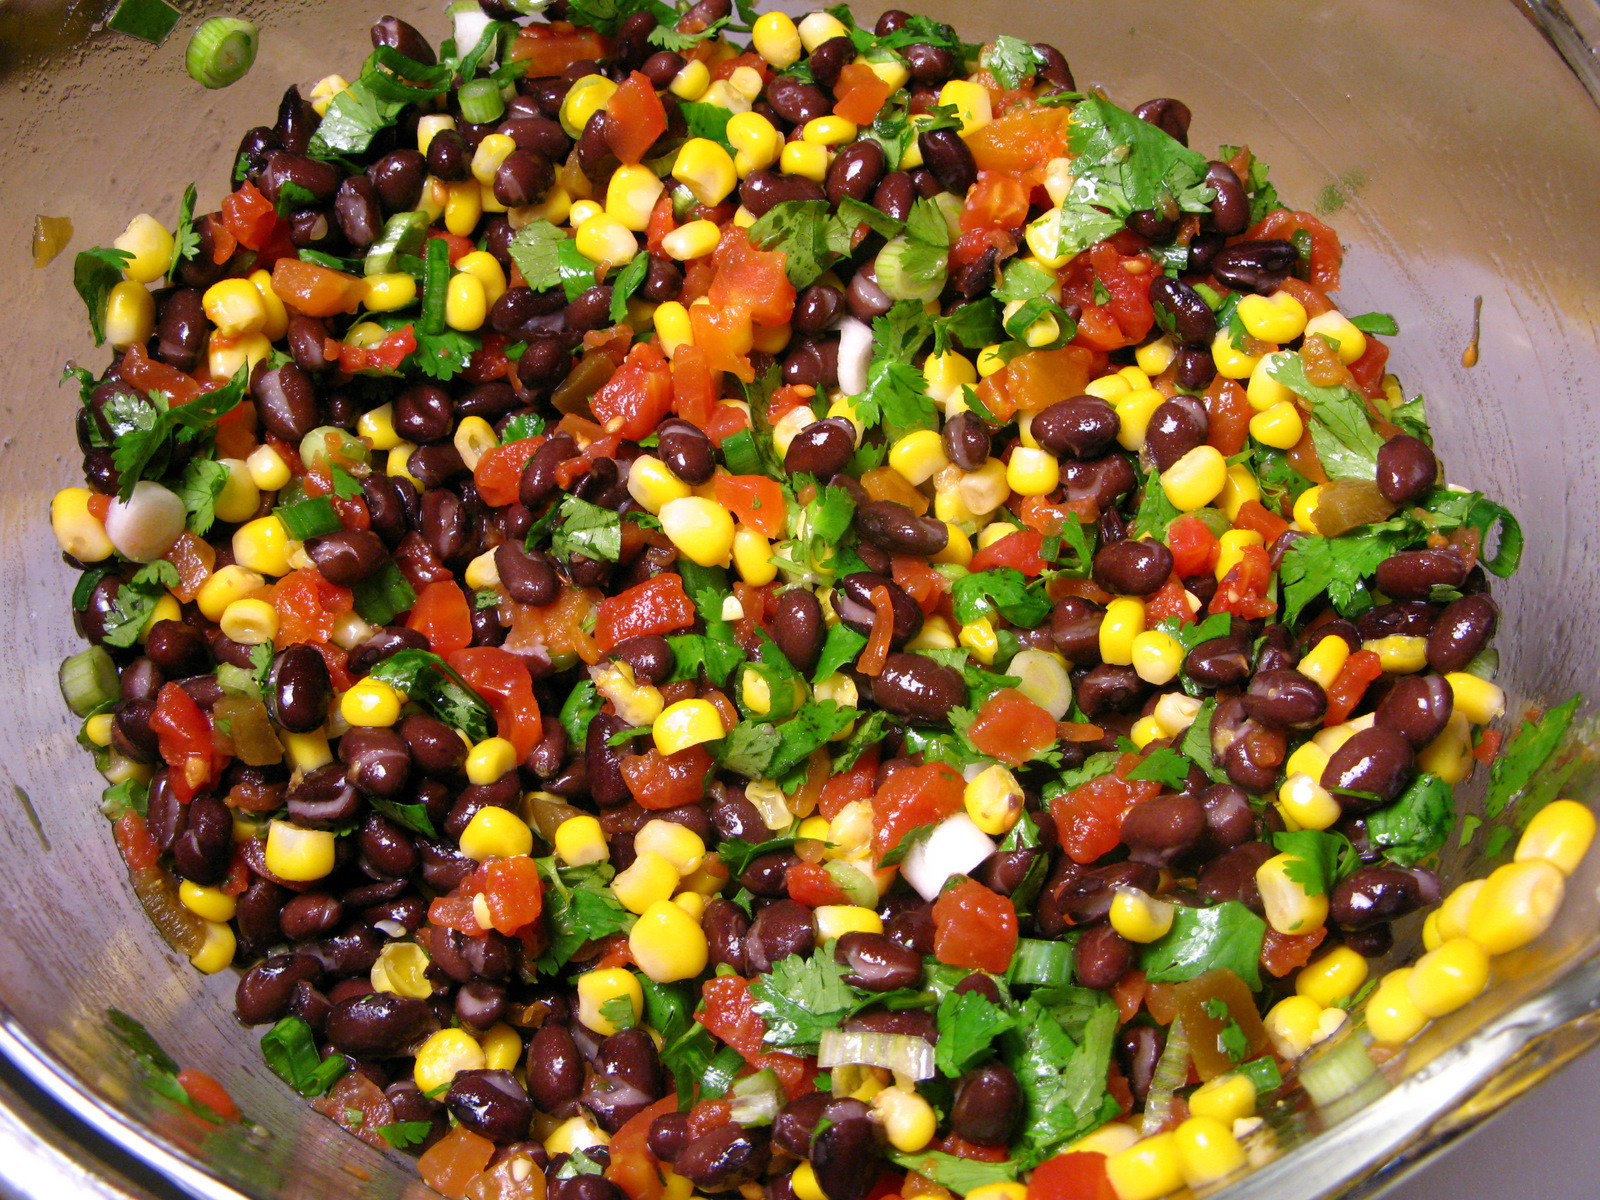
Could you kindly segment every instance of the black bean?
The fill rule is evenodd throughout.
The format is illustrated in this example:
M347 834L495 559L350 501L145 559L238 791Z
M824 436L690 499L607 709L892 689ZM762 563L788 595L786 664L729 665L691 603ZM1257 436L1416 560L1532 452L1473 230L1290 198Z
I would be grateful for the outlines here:
M673 1165L675 1171L705 1191L726 1191L753 1183L764 1171L769 1159L769 1130L759 1127L745 1128L734 1122L717 1127L688 1142L679 1153Z
M343 916L343 906L337 898L323 893L309 892L295 897L286 903L280 913L279 920L284 936L291 941L303 941L323 936L337 927Z
M795 331L805 335L817 335L832 327L842 314L845 307L843 294L837 289L827 284L815 283L800 292L795 305L792 322Z
M847 36L842 35L824 42L811 52L806 61L815 82L825 88L833 88L844 65L855 58L856 52L853 44Z
M437 59L434 50L425 37L407 22L386 14L375 21L370 30L371 41L374 47L389 47L415 62L427 66L436 65Z
M856 271L846 289L846 301L852 315L864 322L869 322L888 311L895 303L877 283L871 264Z
M415 149L403 148L388 153L367 168L367 173L385 210L395 213L413 210L420 198L427 171L427 162L423 155Z
M1170 98L1157 98L1142 103L1133 110L1133 115L1160 129L1183 145L1188 146L1188 132L1192 117L1190 110L1183 102Z
M1104 714L1130 711L1146 692L1147 686L1131 667L1102 664L1090 668L1077 683L1077 702L1091 720Z
M1155 1070L1165 1047L1166 1033L1162 1027L1153 1025L1131 1025L1125 1027L1119 1035L1116 1050L1117 1060L1136 1102L1142 1103L1147 1097L1154 1079Z
M884 176L874 193L872 202L875 207L898 220L904 220L908 217L917 196L916 189L908 173L901 171L892 171ZM849 39L837 39L845 42Z
M1215 379L1216 365L1210 346L1201 346L1180 346L1174 360L1177 386L1181 389L1188 392L1201 392Z
M320 727L326 718L332 694L331 678L326 662L312 645L296 644L286 648L276 659L271 680L274 717L285 730L294 733L308 733Z
M1151 284L1150 297L1158 320L1164 328L1168 328L1180 343L1209 346L1216 332L1216 319L1211 309L1196 289L1176 277L1162 275Z
M773 171L756 171L747 176L740 186L739 194L741 202L753 215L762 215L781 202L825 199L821 185L797 175L783 175Z
M687 422L676 422L662 426L659 439L659 449L663 462L684 482L695 484L703 483L710 479L715 469L714 453L708 437L700 430Z
M530 554L519 541L505 541L495 548L494 559L500 581L512 599L520 603L543 607L553 603L560 589L560 581L554 568L543 554Z
M183 878L202 885L219 883L227 872L232 849L232 817L229 809L216 799L202 796L191 800L187 810L187 823L171 844L177 873Z
M235 163L254 184L265 169L267 159L271 152L282 148L282 141L278 131L271 127L259 126L248 129L242 137L234 157ZM190 262L200 259L203 263L209 261L209 256L196 255L185 261ZM197 227L210 230L206 223L197 223ZM196 282L190 286L206 286Z
M1198 797L1182 794L1158 796L1136 804L1124 815L1120 835L1121 841L1132 849L1138 859L1164 865L1196 843L1205 831L1205 812Z
M1182 672L1200 686L1209 689L1231 688L1240 685L1251 675L1251 664L1247 654L1249 643L1230 634L1212 638L1198 644L1186 654Z
M517 208L537 203L554 183L555 171L551 161L543 155L531 149L519 148L512 151L502 162L495 175L493 189L496 200L508 207Z
M1210 270L1217 280L1233 290L1266 295L1276 291L1298 262L1298 252L1292 243L1280 238L1237 243L1219 251L1210 262Z
M625 803L630 797L621 772L621 762L625 748L607 746L608 739L628 726L619 718L602 712L592 720L586 734L585 753L589 788L592 798L603 807Z
M340 229L347 241L359 248L370 246L382 231L383 220L378 189L366 174L348 176L339 187L334 200L334 214Z
M1442 732L1453 710L1453 691L1444 676L1436 674L1402 676L1397 678L1379 703L1375 713L1375 725L1398 732L1415 750L1420 750Z
M982 466L989 458L991 447L991 436L988 429L979 418L970 413L963 411L946 422L941 434L942 448L950 461L965 470L974 470Z
M430 1006L426 1002L389 993L374 993L335 1004L327 1017L325 1032L330 1042L340 1051L358 1058L383 1058L398 1055L437 1028L438 1023Z
M526 1060L526 1075L529 1093L540 1110L553 1115L564 1116L580 1095L584 1078L584 1061L566 1025L548 1019L529 1039Z
M825 479L844 469L854 455L856 447L856 430L847 418L831 417L809 423L796 435L785 452L784 467L791 474L804 472Z
M665 681L672 672L675 660L673 649L664 637L652 634L629 638L617 644L610 652L611 658L629 663L636 681L649 684L657 684Z
M1173 561L1171 553L1162 543L1147 539L1136 541L1122 541L1101 548L1093 558L1093 574L1096 583L1108 591L1123 595L1149 596L1163 586L1171 575Z
M357 836L357 844L361 861L365 868L377 875L399 880L408 876L418 863L419 856L411 838L401 826L374 812L368 816Z
M1356 733L1333 752L1321 777L1322 786L1334 795L1346 812L1361 812L1392 801L1403 789L1413 774L1413 749L1407 739L1393 729L1375 726Z
M1035 415L1030 426L1030 432L1041 447L1058 456L1067 455L1080 460L1092 459L1104 452L1116 438L1120 423L1115 411L1107 401L1097 396L1080 395L1054 403Z
M710 960L713 965L729 965L737 974L748 974L745 946L745 939L749 929L749 919L740 907L720 898L711 899L706 905L702 925L707 938Z
M774 1119L772 1127L772 1143L778 1148L797 1157L809 1156L811 1142L816 1125L824 1109L831 1103L832 1098L828 1093L812 1091L801 1095L785 1104Z
M1135 956L1133 944L1116 932L1109 923L1102 922L1090 926L1083 931L1075 947L1074 956L1075 977L1081 986L1103 991L1111 989L1124 977L1133 964Z
M1085 925L1100 921L1108 915L1116 890L1124 888L1133 888L1152 893L1159 887L1160 873L1154 865L1131 860L1103 867L1077 871L1058 885L1054 900L1065 917L1075 924Z
M278 954L265 959L245 972L236 988L235 1006L238 1019L247 1026L275 1022L286 1013L293 988L299 982L315 982L323 974L321 963L313 956L298 954Z
M469 517L462 500L454 491L447 489L431 489L422 496L420 508L420 532L440 561L452 565L458 565L468 545Z
M885 171L885 157L881 145L871 141L856 141L840 148L826 174L825 187L829 202L837 207L846 197L865 202L869 199Z
M445 1105L462 1127L499 1145L503 1145L526 1139L533 1116L533 1106L525 1090L510 1071L480 1069L460 1072L453 1080L445 1097Z
M929 84L940 84L951 78L958 64L954 54L947 48L926 43L914 43L902 48L899 52L904 58L913 78L919 82Z
M294 184L310 196L309 203L319 205L330 201L337 191L344 177L335 165L279 149L268 154L258 186L264 196L276 204L284 184ZM296 203L295 208L305 207Z
M881 672L872 682L872 698L879 706L914 723L932 724L946 720L951 709L966 703L965 685L958 671L921 655L896 653L888 656Z
M565 460L578 454L576 444L569 434L557 433L540 445L529 458L524 467L519 486L519 501L530 509L538 509L545 498L557 488L556 468Z
M905 554L931 558L948 545L949 531L945 523L931 517L920 517L907 507L894 501L874 500L857 507L853 517L855 528L862 537L890 553Z
M931 903L920 902L914 897L902 897L886 903L884 914L884 934L897 943L922 955L933 954L935 931Z
M861 633L870 633L876 615L870 597L880 587L886 591L893 609L894 623L891 644L897 647L916 635L922 627L923 615L920 608L901 587L885 575L870 571L853 573L844 577L833 597L833 605L842 622Z
M1428 664L1434 671L1444 673L1463 670L1485 647L1496 630L1498 619L1498 607L1489 596L1479 593L1455 599L1443 609L1428 636L1427 651Z
M1285 728L1305 729L1320 723L1327 710L1327 695L1316 681L1294 670L1278 669L1257 672L1251 681L1244 702L1245 710L1252 717L1265 724Z
M783 654L797 669L809 674L817 664L825 636L825 622L820 603L812 591L804 587L790 589L779 596L772 630L773 636Z
M1245 793L1238 787L1229 783L1216 783L1204 789L1199 797L1204 813L1206 828L1205 834L1206 844L1215 850L1229 850L1249 840L1257 834L1256 818Z
M313 538L305 548L325 578L341 586L350 586L369 578L390 556L382 540L369 530L347 529Z
M287 441L298 443L318 425L318 409L315 391L308 374L292 361L276 368L260 371L253 380L251 390L259 418L268 431Z
M1257 913L1261 913L1262 905L1255 879L1255 871L1276 852L1267 842L1252 841L1246 842L1219 856L1206 865L1199 875L1197 889L1202 897L1213 904L1231 900L1240 901Z
M1049 84L1054 88L1069 91L1076 90L1074 78L1066 59L1058 48L1048 43L1034 43L1033 48L1044 64L1037 69L1037 78Z
M385 626L377 629L367 640L350 653L350 668L358 674L366 674L373 666L404 649L428 649L427 639L419 632L402 626Z
M643 298L655 303L663 303L676 300L681 293L684 281L683 271L673 259L660 255L652 255L639 293Z
M752 973L764 973L770 970L773 964L793 954L809 954L816 946L816 926L811 910L789 899L777 899L756 913L745 938L745 954L747 966Z
M977 169L972 153L955 129L941 128L922 132L918 136L918 144L923 156L925 166L945 189L963 197L976 182Z
M1050 625L1054 647L1075 666L1084 667L1096 665L1100 662L1099 630L1103 617L1103 609L1086 598L1068 596L1057 602L1052 611Z
M1359 869L1336 885L1329 897L1331 920L1343 929L1359 930L1397 919L1429 902L1421 882L1412 871L1390 866L1367 866Z
M145 638L145 657L166 676L179 677L196 674L207 669L211 664L205 638L190 626L180 621L165 620L154 623Z
M1378 451L1376 483L1380 494L1394 504L1405 505L1417 502L1431 490L1437 481L1438 472L1437 459L1427 443L1413 436L1398 434L1384 443Z
M1213 190L1215 195L1210 204L1211 224L1216 233L1231 237L1243 233L1251 223L1251 205L1245 187L1233 169L1226 163L1213 160L1209 164L1202 185ZM1184 339L1198 341L1203 339Z
M1023 1095L1016 1076L1004 1063L994 1061L964 1072L957 1085L950 1113L951 1132L967 1141L986 1146L1008 1146L1022 1114Z
M922 957L879 933L849 932L840 937L835 946L835 959L846 968L843 978L852 986L878 992L920 987L923 977Z
M973 877L998 894L1010 896L1022 885L1039 857L1040 851L1030 850L1003 851L993 854L978 867L974 869Z
M646 1137L646 1146L650 1153L658 1159L667 1162L673 1162L688 1142L688 1114L684 1112L671 1112L657 1117L652 1121Z
M801 125L818 117L828 115L832 110L832 103L820 87L805 83L788 75L778 75L772 80L767 91L767 101L779 116L794 125Z
M184 371L192 370L205 344L207 322L203 308L201 291L193 288L177 288L162 302L160 318L157 325L155 358Z
M436 132L431 139L426 155L428 173L447 183L463 181L469 177L473 152L463 135L456 129L443 129Z
M338 825L353 818L361 809L360 794L346 776L345 765L338 763L329 763L305 774L289 791L287 801L290 818L300 823L318 826Z
M1466 563L1453 549L1404 551L1393 555L1379 564L1375 572L1375 582L1380 590L1399 600L1426 600L1436 587L1460 588L1466 579L1469 570Z
M643 61L639 69L651 80L653 86L658 89L666 89L687 62L682 55L670 50L661 50L653 53Z
M838 1100L824 1109L810 1148L810 1159L818 1184L829 1200L864 1200L877 1176L883 1136L882 1128L865 1115L847 1114ZM834 1110L842 1110L839 1116L833 1116Z
M403 390L393 403L393 421L396 432L406 439L420 444L440 441L450 435L453 424L452 401L440 387L422 382Z
M1202 403L1193 397L1179 396L1163 402L1153 413L1148 424L1144 449L1151 463L1158 470L1164 471L1206 441L1209 428L1208 416Z
M411 757L406 740L393 728L382 727L370 728L357 727L349 730L339 741L340 758L349 766L349 778L363 793L389 799L399 796L410 777Z

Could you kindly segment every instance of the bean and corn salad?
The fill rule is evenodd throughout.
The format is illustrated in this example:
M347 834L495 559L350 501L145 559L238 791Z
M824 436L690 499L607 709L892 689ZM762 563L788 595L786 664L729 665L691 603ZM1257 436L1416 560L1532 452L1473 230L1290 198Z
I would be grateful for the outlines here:
M805 15L554 0L534 19L484 0L437 50L410 24L381 17L360 73L286 92L274 123L249 129L223 186L187 190L175 230L144 214L74 271L109 366L77 375L86 484L56 494L51 522L80 578L73 609L90 646L61 670L135 889L170 941L204 973L240 968L236 1008L280 1076L361 1139L419 1154L423 1178L452 1198L850 1200L966 1194L989 1200L1145 1200L1218 1182L1273 1153L1263 1113L1316 1042L1399 1045L1485 988L1493 958L1541 934L1595 829L1589 810L1535 783L1577 702L1528 718L1502 747L1489 578L1516 569L1521 531L1492 499L1443 481L1422 407L1385 371L1392 318L1337 308L1341 244L1320 219L1285 206L1248 148L1190 149L1186 105L1159 97L1128 111L1077 85L1060 50L1010 37L968 45L946 24L892 10L864 29L842 8ZM1490 762L1488 817L1525 793L1514 860L1445 896L1431 864L1456 827L1454 789ZM1378 978L1395 920L1425 908L1423 956ZM233 1106L204 1076L189 1091L218 1112Z

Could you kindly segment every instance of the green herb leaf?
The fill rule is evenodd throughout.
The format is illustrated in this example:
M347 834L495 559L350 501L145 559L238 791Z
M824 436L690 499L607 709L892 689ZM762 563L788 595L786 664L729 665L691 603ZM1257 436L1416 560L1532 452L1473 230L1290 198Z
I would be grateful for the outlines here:
M569 494L561 503L558 514L559 524L552 537L551 550L557 557L567 561L575 553L597 561L616 562L620 559L622 538L619 514Z
M262 1053L267 1064L275 1073L301 1095L310 1098L323 1095L344 1075L349 1066L348 1060L337 1054L325 1059L320 1058L310 1026L300 1017L291 1015L283 1018L264 1035L261 1042Z
M745 658L744 650L735 642L700 634L670 635L667 640L674 653L674 669L670 681L697 680L703 670L707 681L719 687L726 685L733 671Z
M490 708L452 667L437 655L427 651L408 649L398 652L374 666L367 676L387 683L444 722L466 734L474 744L489 737Z
M1364 334L1386 336L1394 336L1400 333L1398 323L1392 315L1385 313L1371 312L1349 318L1351 324Z
M1572 721L1582 697L1575 695L1565 703L1549 710L1540 720L1524 722L1495 759L1485 799L1485 813L1491 819L1497 817L1520 797L1558 748Z
M1038 988L1017 1012L1018 1028L1001 1034L1000 1043L1005 1060L1017 1076L1026 1103L1019 1140L1041 1159L1058 1146L1095 1128L1117 1112L1116 1102L1107 1092L1106 1081L1118 1018L1115 1004L1103 993L1072 987Z
M175 229L173 250L166 273L169 280L175 279L180 263L193 256L199 248L200 238L193 224L193 216L196 199L196 187L192 183L186 186L180 202L179 215Z
M1383 441L1372 425L1361 396L1348 386L1327 387L1311 384L1306 377L1304 362L1297 353L1279 352L1273 355L1266 369L1269 376L1307 401L1311 407L1313 444L1320 461L1330 478L1374 479L1376 472L1376 455Z
M618 1031L635 1027L637 1021L631 998L625 994L615 996L600 1005L600 1016L614 1025Z
M1328 895L1339 881L1355 871L1361 863L1347 837L1330 831L1304 830L1300 831L1275 833L1272 838L1273 847L1280 852L1292 856L1285 869L1286 876L1303 887L1308 896Z
M1455 822L1453 792L1449 785L1434 775L1422 774L1391 804L1367 814L1364 818L1369 838L1390 861L1405 867L1416 866L1443 847Z
M1126 777L1129 781L1155 781L1172 790L1182 790L1186 784L1188 772L1192 764L1182 753L1170 747L1157 747L1147 753L1141 761Z
M647 273L650 260L647 254L637 254L621 271L613 282L613 292L608 314L613 324L623 322L627 315L627 301L643 282Z
M1038 71L1046 65L1044 56L1029 43L1008 35L1000 35L991 46L984 51L980 60L983 67L989 70L1004 89L1014 90L1033 80Z
M421 1143L428 1135L432 1128L432 1121L417 1121L397 1122L375 1127L373 1131L395 1148L404 1149Z
M104 321L109 293L123 279L122 272L133 256L130 252L111 248L96 247L77 253L74 262L74 286L87 308L91 330L97 347L105 341Z
M793 1046L814 1047L823 1032L836 1027L856 1006L855 996L843 979L843 968L827 950L820 950L807 957L795 953L774 964L770 973L758 976L750 985L755 1011L768 1024L764 1041L771 1046L789 1047Z
M400 614L409 611L416 601L416 593L395 562L391 558L370 576L352 586L354 609L361 618L372 625L386 625Z
M719 105L694 101L680 101L678 107L685 119L687 127L687 136L691 138L700 137L719 143L726 149L731 149L726 132L727 125L733 114L730 110Z
M1391 528L1394 522L1379 525L1360 526L1335 539L1308 535L1293 542L1284 555L1277 575L1283 590L1283 621L1291 626L1308 604L1325 594L1342 615L1354 616L1372 606L1368 582L1380 563L1415 540L1414 534L1405 528Z
M936 1015L939 1038L935 1048L936 1069L949 1078L955 1078L988 1056L999 1035L1017 1027L1017 1018L978 993L950 990L940 1001Z
M543 291L554 287L561 282L558 248L568 238L563 231L548 221L540 219L529 222L518 231L507 247L513 261L521 271L529 287L537 291Z
M427 811L426 806L420 803L408 803L376 796L367 796L367 800L370 805L384 816L408 829L432 839L438 836Z
M538 960L538 971L553 976L588 942L630 930L636 918L621 905L609 884L615 873L610 864L603 862L581 867L558 867L552 857L534 859L545 886L544 919L551 942Z
M1160 473L1152 468L1146 475L1140 498L1139 506L1128 534L1129 539L1148 537L1164 542L1171 522L1182 515L1181 511L1170 501L1160 480Z
M585 745L587 728L594 718L601 710L603 702L597 693L593 681L587 678L581 678L568 694L559 713L558 719L568 737L571 746Z
M1049 616L1052 606L1042 580L1030 581L1018 570L1008 567L1001 567L966 575L955 581L951 589L955 613L961 624L969 624L997 612L1014 625L1023 628L1035 628Z
M1140 967L1151 982L1184 982L1212 969L1226 969L1241 977L1254 991L1260 988L1259 959L1267 924L1238 901L1227 901L1208 908L1177 907L1172 928L1167 935L1146 947L1140 955Z
M978 1188L993 1184L1014 1182L1031 1163L1025 1160L1010 1159L995 1163L957 1157L940 1151L921 1151L913 1153L893 1152L888 1157L898 1166L909 1171L914 1171L957 1194L964 1196Z
M187 528L197 535L204 535L215 521L215 500L229 479L230 473L227 467L213 459L197 455L187 463L175 491L182 501L188 514Z
M1075 178L1067 199L1075 203L1105 207L1121 218L1139 210L1163 209L1174 202L1182 212L1204 212L1214 194L1202 183L1208 166L1204 156L1184 146L1158 128L1097 97L1087 97L1074 107L1069 139Z

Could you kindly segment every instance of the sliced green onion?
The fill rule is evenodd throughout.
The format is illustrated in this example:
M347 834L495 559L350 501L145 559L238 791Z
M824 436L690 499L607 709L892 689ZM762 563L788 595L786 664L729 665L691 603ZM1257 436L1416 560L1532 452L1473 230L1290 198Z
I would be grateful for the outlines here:
M397 259L403 255L415 255L420 249L430 222L427 212L409 211L395 214L388 218L382 230L363 260L363 273L367 276L389 273L397 269Z
M255 61L259 40L259 32L256 26L242 19L217 17L208 20L194 32L187 47L185 65L190 76L207 89L221 88L235 83L247 73Z
M109 653L100 646L91 646L85 650L64 660L59 668L58 679L62 695L72 712L84 718L103 704L116 701L119 697L118 674Z
M1187 1081L1190 1059L1188 1035L1182 1021L1174 1021L1169 1028L1165 1046L1153 1072L1147 1095L1140 1136L1149 1136L1161 1129L1170 1114L1175 1093Z
M423 289L422 313L418 327L419 333L436 336L443 333L445 328L445 309L450 275L449 246L443 238L428 239L426 250Z
M849 903L870 907L878 902L876 886L862 871L846 861L832 860L825 865L824 870L846 896Z
M891 299L926 301L937 299L944 286L946 274L941 262L936 271L912 270L907 260L913 254L913 247L906 235L899 235L888 242L880 251L875 262L875 272L878 285ZM928 257L925 249L920 252L923 258Z
M408 611L416 602L416 593L392 559L366 579L352 585L354 609L362 619L373 625L389 624L398 614Z
M1023 938L1019 940L1010 970L1010 980L1014 985L1033 986L1071 984L1075 958L1073 946L1070 942Z
M824 1030L819 1041L818 1066L823 1070L850 1065L883 1067L892 1070L897 1076L916 1081L932 1078L935 1073L935 1052L933 1046L923 1038L902 1034L887 1034L862 1031L848 1032L835 1029Z
M786 1098L776 1074L770 1067L733 1083L730 1093L732 1099L731 1118L742 1126L770 1125L786 1102Z
M743 1069L744 1059L732 1047L724 1046L711 1060L705 1068L703 1077L700 1081L702 1096L715 1098L723 1095L733 1083L739 1070Z
M314 537L335 532L342 528L342 522L327 497L317 496L291 504L278 506L274 511L291 537L302 542Z
M107 22L107 28L155 44L163 42L175 25L180 15L176 8L164 0L122 0Z
M482 79L464 83L457 92L462 118L473 124L482 124L499 120L506 111L499 87L492 79Z
M1317 1105L1324 1107L1364 1088L1378 1073L1361 1038L1347 1035L1333 1037L1316 1046L1303 1057L1299 1066L1299 1081L1308 1095Z

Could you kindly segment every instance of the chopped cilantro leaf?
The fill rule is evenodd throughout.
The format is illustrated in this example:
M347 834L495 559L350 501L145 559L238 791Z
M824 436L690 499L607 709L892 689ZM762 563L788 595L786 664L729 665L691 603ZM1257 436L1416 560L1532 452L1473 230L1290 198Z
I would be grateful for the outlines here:
M1550 710L1541 719L1523 723L1494 761L1485 801L1485 813L1493 820L1525 791L1559 746L1572 721L1581 697L1575 696L1566 702Z
M981 65L990 71L1004 89L1014 90L1033 80L1037 72L1046 65L1044 56L1031 44L1009 35L1000 35L981 57Z
M1364 818L1369 838L1391 862L1407 867L1417 865L1444 846L1455 817L1452 788L1442 780L1432 774L1421 774L1415 778L1405 791L1391 804L1367 814Z
M1091 96L1075 105L1069 137L1075 176L1068 201L1103 207L1122 218L1140 210L1163 209L1174 202L1182 212L1205 212L1214 194L1203 182L1208 163L1204 156L1182 145L1163 131L1100 98Z
M936 1045L936 1065L939 1071L950 1078L955 1078L987 1056L999 1035L1016 1027L1017 1018L979 993L950 990L940 1001L936 1015L939 1039Z
M1269 376L1307 401L1312 409L1312 438L1319 460L1331 478L1373 479L1376 471L1376 454L1383 442L1370 420L1360 395L1347 386L1326 387L1312 384L1306 377L1304 362L1297 353L1277 352L1267 366Z
M122 279L123 268L132 260L132 252L102 247L95 247L78 253L74 261L74 286L87 308L92 333L97 347L105 341L104 321L109 293Z
M622 905L609 885L615 871L607 862L578 867L558 867L552 857L534 859L544 885L544 920L551 942L538 960L538 970L553 976L589 941L629 931L635 919Z
M856 1007L855 997L843 979L843 968L827 950L820 950L807 957L795 953L774 964L770 973L756 977L750 987L755 1012L766 1021L765 1043L772 1046L814 1046L824 1031L834 1028Z
M1145 947L1140 957L1140 967L1151 982L1184 982L1212 969L1228 969L1245 981L1254 991L1260 987L1259 958L1266 930L1266 923L1238 901L1226 901L1215 906L1203 908L1177 906L1172 929L1165 936Z
M513 261L521 271L528 286L538 292L554 287L561 282L558 247L568 239L563 231L546 220L533 220L519 229L507 248Z
M1036 627L1049 616L1052 606L1042 581L1030 581L1018 570L1008 567L1001 567L966 575L955 581L951 588L955 614L962 625L969 624L997 612L1013 625L1030 629Z
M1302 886L1308 896L1328 895L1337 883L1359 867L1359 859L1349 841L1343 835L1327 831L1303 830L1273 834L1272 842L1275 849L1291 857L1284 870L1287 877Z
M489 736L489 707L439 655L426 651L406 648L374 666L367 676L389 684L412 701L421 705L447 724L465 733L474 744Z
M199 249L200 241L199 236L193 225L193 216L196 199L196 188L192 183L187 185L181 199L177 224L175 228L173 249L166 273L169 280L174 280L180 264L192 256Z

